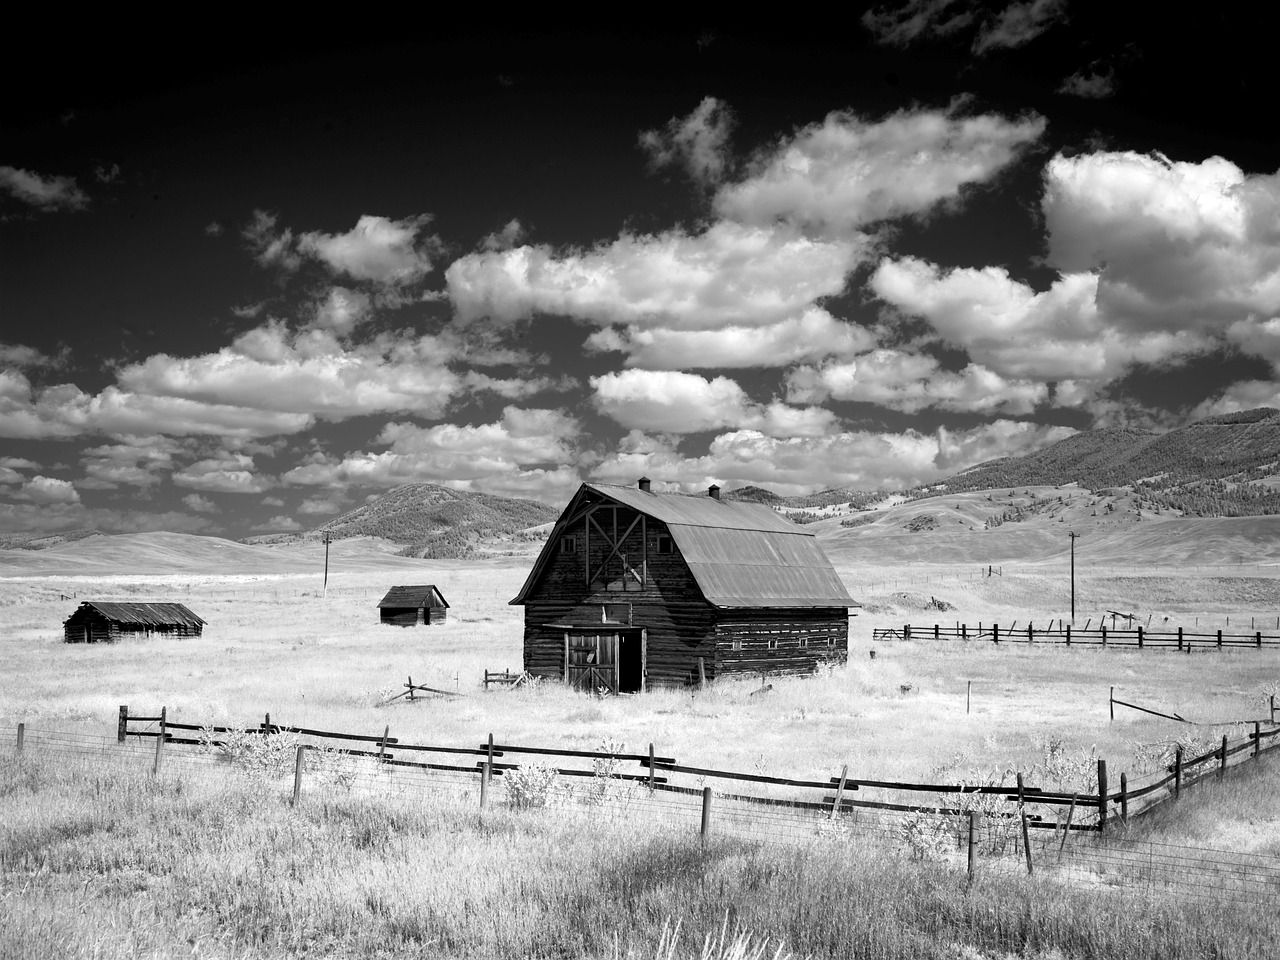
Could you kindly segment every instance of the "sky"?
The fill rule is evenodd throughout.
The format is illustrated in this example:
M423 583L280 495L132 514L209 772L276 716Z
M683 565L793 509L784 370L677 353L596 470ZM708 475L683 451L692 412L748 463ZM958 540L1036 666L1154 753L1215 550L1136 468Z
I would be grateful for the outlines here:
M1124 426L1158 431L1231 410L1280 405L1280 139L1275 126L1274 16L1262 4L1218 3L1176 22L1163 5L920 0L850 7L847 21L747 28L730 19L661 26L420 29L411 25L206 25L165 38L117 18L66 23L38 73L25 58L7 58L0 115L0 533L176 531L234 537L310 530L406 482L564 503L583 479L631 483L644 474L662 491L760 485L786 496L830 488L895 489L937 479L988 459L1031 452L1085 429Z

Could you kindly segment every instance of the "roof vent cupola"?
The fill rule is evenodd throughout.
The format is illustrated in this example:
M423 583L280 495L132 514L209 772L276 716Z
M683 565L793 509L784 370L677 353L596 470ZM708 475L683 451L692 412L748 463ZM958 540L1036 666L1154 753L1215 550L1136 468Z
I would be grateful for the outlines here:
M645 492L650 492L650 486L651 482L649 478L641 476L638 481L638 490Z
M708 489L708 493L709 497L719 500L720 498L720 485L712 484Z

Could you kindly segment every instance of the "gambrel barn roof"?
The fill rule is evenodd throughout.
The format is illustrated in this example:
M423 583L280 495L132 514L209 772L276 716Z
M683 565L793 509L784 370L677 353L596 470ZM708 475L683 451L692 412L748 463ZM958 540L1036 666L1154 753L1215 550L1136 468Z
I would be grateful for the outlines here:
M163 602L120 602L84 601L68 619L87 613L90 609L96 611L109 621L152 628L175 626L201 627L207 623L181 603Z
M764 504L722 500L716 497L656 493L630 486L585 482L561 516L518 596L511 603L522 604L536 583L562 529L579 514L584 500L601 498L635 510L664 524L707 601L718 607L860 607L851 597L813 535Z
M449 607L439 590L433 585L406 585L392 587L378 604L378 608L404 609L427 607Z

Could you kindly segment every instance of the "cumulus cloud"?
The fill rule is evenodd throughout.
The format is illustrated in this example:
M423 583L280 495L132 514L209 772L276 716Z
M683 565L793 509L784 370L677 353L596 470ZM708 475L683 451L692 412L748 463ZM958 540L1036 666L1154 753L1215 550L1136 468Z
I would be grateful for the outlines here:
M576 388L579 384L578 379L568 376L553 377L549 376L533 377L495 378L471 369L462 380L466 388L476 393L491 392L510 400L524 399L542 392L564 392Z
M777 367L834 356L847 356L870 349L875 344L875 334L863 327L839 320L820 307L810 307L797 316L759 327L729 325L718 329L689 331L660 327L647 328L634 324L598 331L587 338L585 345L589 352L623 352L626 365L648 369Z
M600 412L627 428L673 434L684 434L729 427L743 427L759 430L770 435L816 435L831 429L837 418L829 411L813 408L795 408L777 401L764 405L753 403L737 381L721 376L709 379L698 375L676 371L656 371L632 369L590 378L594 404Z
M738 430L716 436L702 456L686 456L669 444L640 433L632 433L616 453L598 464L592 474L601 478L630 483L640 475L677 484L689 492L704 490L709 483L759 484L784 494L801 494L829 488L848 487L864 489L905 487L929 481L994 457L1027 453L1071 436L1073 429L1004 420L998 420L966 430L934 433L847 431L800 437L771 437L758 430Z
M673 230L654 235L626 235L588 251L555 252L548 246L523 246L505 252L471 254L454 261L445 272L449 295L462 323L484 317L507 323L530 318L536 313L557 314L603 325L621 324L656 325L688 330L713 330L729 325L759 326L775 323L800 314L817 298L841 293L846 273L856 265L864 245L860 242L815 240L783 226L755 227L720 221L699 235Z
M1248 315L1275 316L1280 304L1280 173L1247 175L1233 162L1215 156L1198 163L1176 162L1162 156L1122 152L1102 152L1071 157L1055 156L1046 167L1043 207L1048 235L1048 262L1064 272L1098 271L1097 304L1111 325L1137 330L1188 330L1217 332Z
M301 266L302 258L294 249L293 231L287 228L277 231L278 215L259 209L253 212L251 219L242 230L241 235L260 266L278 268L285 272L295 271Z
M823 122L808 125L756 158L744 180L722 187L714 201L719 214L745 224L765 225L781 219L823 232L845 235L886 219L927 213L941 203L958 201L965 187L989 181L1042 135L1046 121L1034 116L1011 120L995 115L959 117L951 110L902 110L879 121L867 121L850 112L832 112Z
M527 235L527 231L518 219L513 218L499 230L486 235L482 240L480 245L481 249L489 251L503 251L519 245Z
M79 494L72 482L40 475L36 475L26 482L13 496L16 499L42 504L74 504L80 502Z
M32 347L21 344L0 343L0 367L28 369L50 368L64 366L68 351L64 348L60 355L52 356Z
M994 49L1013 48L1024 45L1067 18L1067 0L1028 0L1009 4L998 14L983 23L974 41L973 49L980 56Z
M122 484L146 488L160 484L163 471L172 469L173 458L183 450L174 440L153 434L144 436L120 436L117 442L84 449L80 456L87 477L82 486L97 489L113 489Z
M311 322L315 327L330 330L339 336L348 336L358 324L367 319L371 313L371 300L367 294L339 286L334 286L329 288L324 297L314 305L314 315Z
M1115 92L1116 82L1114 69L1095 62L1065 78L1056 92L1087 99L1105 99Z
M442 247L439 238L429 235L418 237L431 218L423 215L394 220L382 216L362 215L353 229L343 234L327 234L320 232L308 232L298 235L297 253L320 260L332 273L383 284L402 285L418 281L432 269L431 255Z
M220 451L217 455L197 461L173 473L172 480L175 485L207 492L250 494L262 493L276 485L273 478L259 474L255 470L253 458L245 454L226 451Z
M206 513L211 514L220 512L220 509L214 501L198 494L193 493L185 496L182 499L183 504L189 509L198 513Z
M1029 414L1049 397L1046 384L1023 380L1009 380L979 365L969 364L960 371L943 370L937 360L929 356L882 348L847 362L827 364L819 368L801 366L788 375L789 399L802 402L821 402L831 397L841 400L870 402L892 409L913 413L930 407L942 410L978 413Z
M905 313L924 318L947 343L963 348L974 362L1006 379L1051 381L1066 379L1107 381L1118 376L1133 363L1164 364L1178 362L1212 347L1212 342L1190 330L1127 330L1099 311L1097 274L1065 274L1042 293L1012 278L1004 268L962 268L946 271L917 257L882 261L868 283L877 296Z
M84 209L89 203L89 196L78 188L74 178L66 176L45 175L9 166L0 166L0 189L16 199L43 212Z
M296 532L303 529L300 523L293 518L282 515L277 515L253 528L254 532L265 533L275 533Z
M654 167L681 166L696 183L714 184L722 180L729 166L728 141L733 125L733 116L728 106L716 97L708 96L686 117L670 119L664 129L643 131L638 140Z
M338 513L343 507L338 497L312 497L303 500L297 508L297 512L304 515L321 515Z
M444 424L426 427L404 422L389 422L376 440L389 448L380 452L356 452L340 458L316 453L282 476L284 483L338 488L353 484L388 487L410 482L431 481L460 489L525 496L558 496L575 484L578 472L565 465L575 460L580 427L577 420L562 411L550 409L524 409L508 405L498 421L478 425Z
M68 437L81 434L89 418L90 397L73 384L63 384L37 390L25 375L15 369L1 369L0 374L0 437L27 439Z
M0 465L0 484L13 484L25 482L24 475L9 467Z

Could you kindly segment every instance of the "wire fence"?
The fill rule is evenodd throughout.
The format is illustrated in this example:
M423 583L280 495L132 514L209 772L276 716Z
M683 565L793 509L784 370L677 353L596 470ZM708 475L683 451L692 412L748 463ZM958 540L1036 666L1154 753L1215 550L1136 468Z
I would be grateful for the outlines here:
M809 846L828 852L835 846L855 853L948 863L974 877L1028 872L1071 885L1120 889L1130 893L1252 903L1280 895L1280 857L1130 839L1116 833L1066 831L1064 822L1039 821L1040 829L1027 830L1023 816L1032 805L980 816L927 810L901 811L860 807L820 808L817 804L779 799L763 805L749 797L697 787L651 786L642 779L623 780L608 776L548 777L538 786L516 780L512 771L452 770L394 764L369 756L351 756L339 751L308 750L301 766L281 762L276 769L247 770L220 750L185 748L134 738L126 741L82 734L24 729L19 742L9 741L0 751L6 763L16 764L24 755L56 760L61 766L112 776L150 776L229 786L242 778L286 801L303 803L338 797L461 804L476 809L549 809L557 816L580 818L584 825L613 825L653 834L685 832L795 848Z

